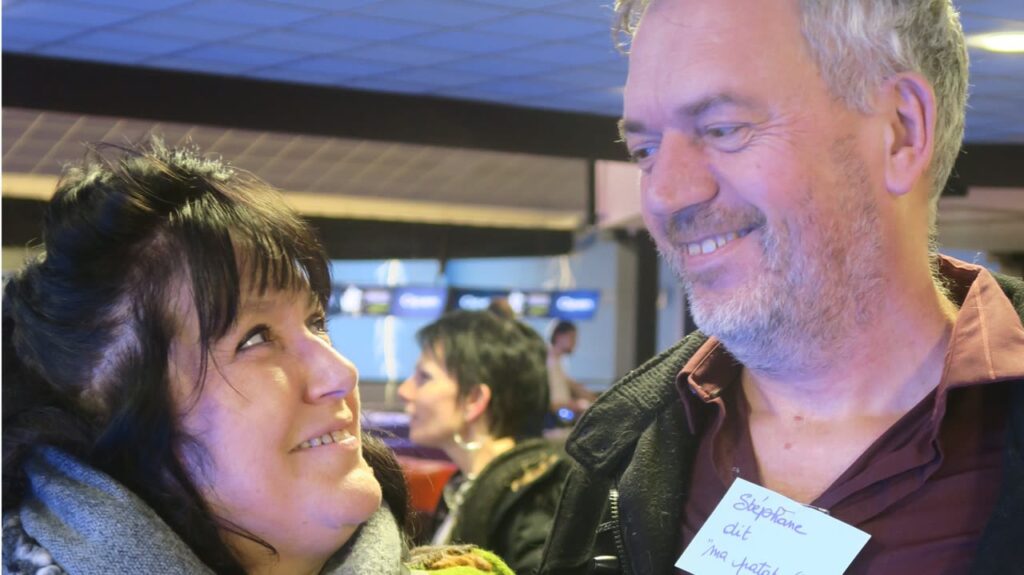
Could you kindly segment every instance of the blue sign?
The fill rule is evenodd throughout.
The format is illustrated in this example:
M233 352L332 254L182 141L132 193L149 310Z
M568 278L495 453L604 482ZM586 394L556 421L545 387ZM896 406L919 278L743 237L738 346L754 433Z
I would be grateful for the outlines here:
M391 301L391 314L400 317L410 317L431 318L441 315L445 309L448 297L447 289L442 287L398 287L393 289Z
M470 311L479 311L486 310L494 298L504 298L508 296L509 291L456 288L451 291L449 308Z
M549 317L552 305L552 294L549 292L526 292L524 299L524 303L521 315L528 317L544 318Z
M341 314L355 316L367 315L374 316L385 316L391 314L391 289L384 287L373 287L359 286L350 284L345 286L337 285L333 286L332 292L328 306L328 314Z
M549 317L571 320L587 320L592 319L597 310L599 299L599 292L595 290L574 290L570 291L560 291L552 293L552 300Z
M483 311L487 309L495 299L505 299L515 316L533 318L555 318L571 320L588 320L593 318L599 303L599 290L566 290L560 291L508 290L403 286L392 287L348 285L334 285L327 310L329 315L341 314L351 316L387 316L425 318L434 318L449 310Z

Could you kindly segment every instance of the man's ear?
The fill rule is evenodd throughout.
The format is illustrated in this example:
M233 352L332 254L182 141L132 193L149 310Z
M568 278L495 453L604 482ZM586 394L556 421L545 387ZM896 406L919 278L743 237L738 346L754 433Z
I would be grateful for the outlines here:
M885 180L888 191L895 195L903 195L911 191L926 174L933 154L935 130L936 104L933 88L924 77L916 73L900 73L885 82L880 91L878 104L886 107L887 124L885 135L886 153Z
M475 386L463 400L463 406L465 419L467 423L472 423L483 417L489 405L492 395L490 387L484 383L480 383Z

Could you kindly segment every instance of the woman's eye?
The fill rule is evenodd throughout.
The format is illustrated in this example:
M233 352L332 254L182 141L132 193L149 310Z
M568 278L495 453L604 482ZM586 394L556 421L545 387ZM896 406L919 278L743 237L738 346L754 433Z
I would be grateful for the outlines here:
M243 337L241 342L237 347L237 352L260 344L269 341L269 329L265 326L258 326L249 332Z
M309 325L312 330L321 333L326 333L326 317L323 315L317 315L310 318Z

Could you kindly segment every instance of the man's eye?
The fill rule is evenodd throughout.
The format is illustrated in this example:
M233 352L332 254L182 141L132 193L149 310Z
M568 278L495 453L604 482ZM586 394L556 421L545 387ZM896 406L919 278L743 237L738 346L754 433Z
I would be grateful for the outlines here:
M739 130L739 126L731 125L727 125L723 126L713 126L706 129L705 134L713 138L724 138L735 134Z
M637 163L640 163L652 157L658 147L651 145L646 145L644 146L639 146L630 150L630 156L632 160Z
M237 352L269 341L269 329L265 326L258 326L251 330L243 337L241 342L237 347Z
M716 124L705 127L701 132L705 140L715 147L725 152L737 151L745 146L749 138L750 132L747 125L743 124Z

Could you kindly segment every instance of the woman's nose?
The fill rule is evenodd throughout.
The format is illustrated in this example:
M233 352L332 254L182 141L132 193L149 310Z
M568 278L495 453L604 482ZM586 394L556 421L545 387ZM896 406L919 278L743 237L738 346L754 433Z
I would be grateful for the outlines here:
M410 402L412 401L415 387L412 376L408 377L399 386L397 390L398 395L403 401Z
M339 398L347 396L358 385L358 371L354 364L332 347L330 343L319 337L313 337L308 342L300 360L306 365L307 389L308 400L315 402L323 398Z

